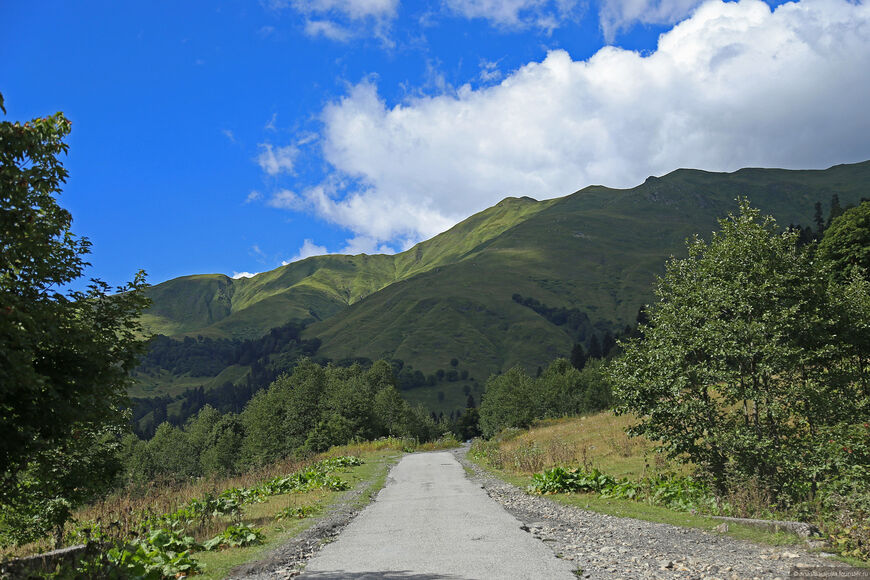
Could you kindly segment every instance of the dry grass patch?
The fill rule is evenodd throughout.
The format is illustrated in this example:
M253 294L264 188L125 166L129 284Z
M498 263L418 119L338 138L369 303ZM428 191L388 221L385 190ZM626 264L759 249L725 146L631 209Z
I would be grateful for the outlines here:
M522 474L534 473L555 466L582 466L587 469L596 468L617 478L625 477L636 480L652 473L670 469L680 471L684 469L673 464L656 451L656 445L642 437L629 437L624 431L637 420L631 416L615 416L611 410L593 415L544 420L534 425L527 431L506 432L501 439L496 438L498 449L493 466Z

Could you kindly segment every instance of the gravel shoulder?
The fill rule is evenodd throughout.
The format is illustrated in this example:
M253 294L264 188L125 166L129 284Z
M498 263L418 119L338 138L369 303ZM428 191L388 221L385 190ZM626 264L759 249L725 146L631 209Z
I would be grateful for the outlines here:
M808 552L799 546L777 547L758 545L705 531L600 514L557 503L545 497L532 495L492 475L465 457L467 446L453 451L458 461L474 474L471 479L480 485L488 495L523 523L524 530L548 545L559 557L573 562L583 572L578 575L583 578L611 578L634 579L658 578L715 579L793 578L808 577L818 568L827 568L825 578L870 578L870 570L851 567Z

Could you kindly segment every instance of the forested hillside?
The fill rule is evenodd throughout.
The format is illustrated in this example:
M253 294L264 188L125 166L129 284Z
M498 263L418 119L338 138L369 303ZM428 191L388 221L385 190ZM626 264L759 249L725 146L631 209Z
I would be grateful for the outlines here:
M651 299L652 284L670 255L683 255L685 239L699 232L702 236L716 228L716 219L736 209L736 198L742 195L783 224L798 224L815 231L818 221L868 195L870 161L818 171L745 169L729 174L682 169L622 191L593 185L564 198L540 202L526 198L511 198L398 255L317 256L246 279L235 280L219 275L192 276L169 281L148 290L154 304L143 319L146 328L173 338L258 339L275 326L293 322L306 324L300 338L320 348L307 352L322 360L393 359L404 374L404 397L436 410L462 409L467 394L479 392L488 375L519 365L530 372L560 356L568 356L576 342L587 348L634 323L640 307ZM219 374L202 378L187 372L153 369L149 377L138 376L137 396L176 394L188 389L246 386L253 367L228 363ZM277 368L274 358L263 364Z

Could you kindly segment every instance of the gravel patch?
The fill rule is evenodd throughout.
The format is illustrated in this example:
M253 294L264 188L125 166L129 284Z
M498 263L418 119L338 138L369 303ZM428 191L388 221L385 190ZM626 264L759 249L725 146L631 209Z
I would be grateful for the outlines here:
M260 579L283 579L297 577L304 569L305 565L324 545L333 541L346 526L378 495L373 492L365 503L362 498L371 488L378 476L377 474L370 479L362 481L353 489L348 491L335 502L329 506L326 514L318 517L315 523L288 541L264 555L261 559L241 565L232 570L226 578L251 580Z
M814 568L828 567L826 578L870 578L870 570L854 568L809 552L798 546L776 547L759 545L700 530L607 515L559 504L543 496L532 495L490 474L466 458L467 446L453 451L461 464L474 472L473 478L491 497L523 523L521 528L548 545L560 557L576 563L580 578L620 578L625 579L678 578L708 580L794 578L813 573Z

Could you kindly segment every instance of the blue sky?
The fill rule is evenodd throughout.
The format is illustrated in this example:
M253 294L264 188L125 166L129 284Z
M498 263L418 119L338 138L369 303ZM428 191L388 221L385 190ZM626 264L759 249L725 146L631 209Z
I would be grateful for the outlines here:
M813 0L784 4L682 0L428 0L290 0L186 2L0 1L0 90L5 96L8 120L22 120L60 110L74 122L66 165L71 175L60 202L74 214L73 230L94 242L89 274L119 285L144 267L152 284L191 273L257 273L315 253L398 252L509 196L558 197L594 183L625 188L683 166L727 172L744 166L815 168L870 159L870 7L864 2Z

